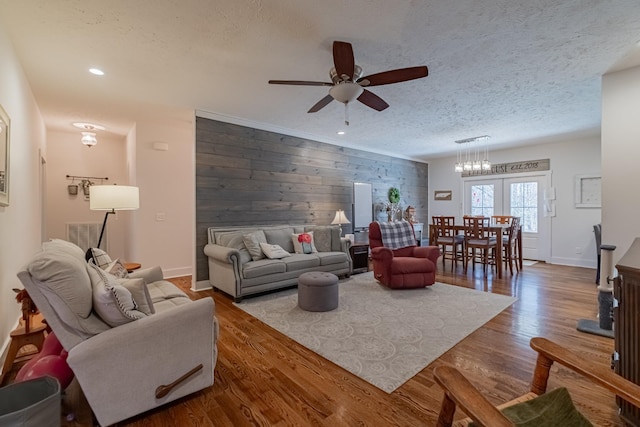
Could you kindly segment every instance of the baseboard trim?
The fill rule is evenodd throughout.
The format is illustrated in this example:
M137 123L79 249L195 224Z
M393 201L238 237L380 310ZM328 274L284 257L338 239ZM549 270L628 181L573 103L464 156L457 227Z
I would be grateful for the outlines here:
M163 274L165 278L172 278L179 277L188 276L192 275L192 268L190 267L178 267L180 268L163 269Z
M568 266L580 267L596 269L597 268L595 259L594 261L583 260L574 258L554 257L551 260L551 264L565 265Z
M213 288L208 280L203 280L201 281L197 281L192 283L192 287L191 290L196 292L200 291L209 290L213 289Z

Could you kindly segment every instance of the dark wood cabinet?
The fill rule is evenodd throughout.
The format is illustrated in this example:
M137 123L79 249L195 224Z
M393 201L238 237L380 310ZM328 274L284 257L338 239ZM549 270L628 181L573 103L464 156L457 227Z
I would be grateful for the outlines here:
M615 372L625 378L640 385L640 238L636 238L629 249L616 265L619 274L614 281L614 295L616 302L614 306L614 337L615 341L614 366ZM628 426L640 427L640 409L618 398L617 399L621 417Z

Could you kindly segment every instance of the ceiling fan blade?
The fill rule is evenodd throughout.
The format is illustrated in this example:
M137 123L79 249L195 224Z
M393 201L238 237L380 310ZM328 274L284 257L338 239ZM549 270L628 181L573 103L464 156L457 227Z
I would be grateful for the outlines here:
M354 56L352 46L350 43L338 41L334 41L333 46L333 51L334 65L338 76L342 78L343 75L347 75L349 80L353 79L355 64Z
M418 66L416 67L412 67L387 71L366 76L359 79L358 82L361 86L375 86L395 83L426 77L428 74L428 70L427 66Z
M365 89L361 95L356 99L366 105L378 111L381 111L385 109L389 106L385 101L376 95L369 91Z
M313 106L312 106L310 110L308 110L308 113L313 113L318 111L330 103L333 99L332 95L327 95L319 101Z
M269 80L268 83L271 84L292 85L315 86L333 86L333 83L323 82L306 81L288 80Z

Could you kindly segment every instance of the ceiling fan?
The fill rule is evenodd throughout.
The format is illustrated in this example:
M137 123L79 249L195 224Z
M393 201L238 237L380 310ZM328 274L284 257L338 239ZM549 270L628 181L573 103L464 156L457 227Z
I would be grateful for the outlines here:
M270 84L313 86L330 86L329 94L312 106L308 113L315 113L330 103L334 99L345 104L345 124L349 126L348 117L348 105L356 99L371 108L380 112L390 106L381 98L364 87L376 86L401 82L425 77L429 74L427 66L420 66L391 70L362 77L362 68L355 63L352 45L347 42L333 41L333 52L334 66L329 73L332 82L323 82L288 80L269 80Z

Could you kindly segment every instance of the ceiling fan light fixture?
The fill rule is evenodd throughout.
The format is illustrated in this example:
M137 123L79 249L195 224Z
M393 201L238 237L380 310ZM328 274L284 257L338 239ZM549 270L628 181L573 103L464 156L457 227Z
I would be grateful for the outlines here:
M344 82L338 84L334 86L329 90L329 94L336 100L345 104L354 101L361 95L364 90L359 84L351 82Z

